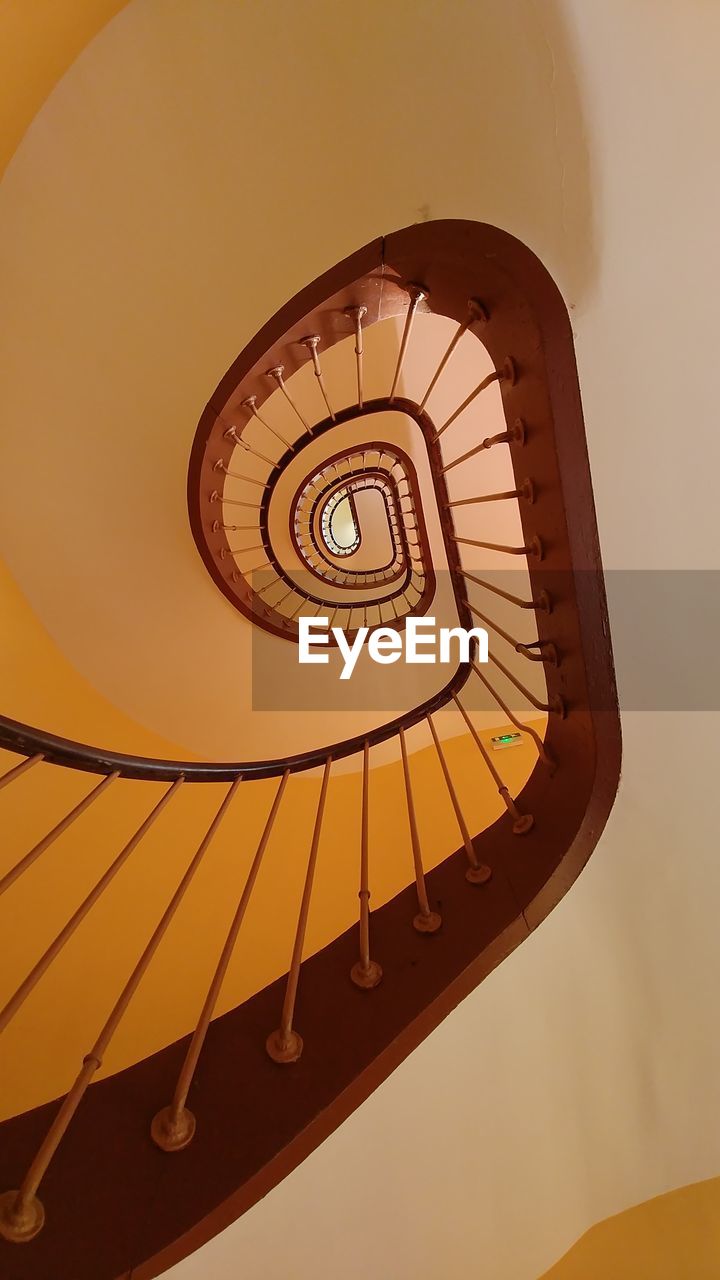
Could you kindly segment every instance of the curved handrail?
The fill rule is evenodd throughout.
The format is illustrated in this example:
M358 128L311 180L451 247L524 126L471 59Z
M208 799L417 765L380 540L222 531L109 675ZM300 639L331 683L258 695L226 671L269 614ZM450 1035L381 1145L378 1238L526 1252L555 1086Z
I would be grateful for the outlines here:
M337 761L362 751L366 742L372 747L397 736L400 730L410 728L447 704L464 686L472 671L471 663L461 663L447 684L431 698L391 721L368 732L329 746L279 759L250 762L188 762L138 756L103 750L59 736L0 715L0 747L27 756L42 755L42 761L96 774L116 773L122 778L158 781L174 781L181 777L187 782L214 782L231 781L240 775L247 779L279 778L285 771L302 772L324 765L328 755Z

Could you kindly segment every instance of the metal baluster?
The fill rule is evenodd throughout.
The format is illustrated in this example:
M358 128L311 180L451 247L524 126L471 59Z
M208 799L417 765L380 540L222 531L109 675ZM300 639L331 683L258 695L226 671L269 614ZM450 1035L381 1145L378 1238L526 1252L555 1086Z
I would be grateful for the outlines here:
M89 1054L85 1057L80 1071L70 1091L62 1103L19 1189L6 1192L0 1198L0 1235L15 1242L31 1240L43 1227L45 1216L44 1208L37 1195L40 1183L93 1077L102 1064L103 1057L123 1016L163 937L241 780L239 775L231 786L152 936L121 993Z
M538 560L542 560L544 552L540 539L536 536L532 538L529 544L518 547L480 541L454 535L450 535L452 540L458 544L474 546L512 555L524 555Z
M225 438L230 439L240 448L244 451L260 459L272 468L275 468L277 464L274 460L253 447L238 434L235 427L232 426L223 432Z
M495 382L506 382L512 386L516 379L515 364L509 356L505 361L501 369L495 371L484 379L480 383L474 390L458 407L440 428L435 432L436 441L457 419L479 394Z
M355 321L355 344L357 391L357 401L359 409L363 407L363 340L362 319L367 313L367 308L364 306L348 307L345 312Z
M541 737L532 727L518 720L477 664L473 659L471 664L475 672L501 708L511 723L518 729L532 738L537 748L539 757L548 768L552 774L555 770L555 764L552 758L548 753Z
M430 909L426 888L421 849L415 811L406 746L404 729L400 728L399 732L411 844L415 871L416 888L419 910L413 920L413 927L420 933L435 933L441 926L442 921L439 913Z
M430 295L424 285L412 283L405 286L410 297L410 303L406 315L404 328L393 381L389 397L389 403L393 403L401 373L418 305Z
M46 950L0 1012L0 1031L4 1030L20 1008L41 977L60 952L85 917L98 900L181 785L183 780L181 775L170 786L145 820L107 869Z
M331 420L335 423L335 415L329 400L326 389L321 368L318 352L318 347L321 340L319 335L314 335L302 340L302 345L306 346L310 352L311 357L313 364L314 372Z
M360 903L359 943L360 959L353 965L350 975L355 985L364 989L371 989L378 985L382 977L382 969L379 963L370 958L369 920L369 743L366 739L363 749L361 836L360 882L359 898Z
M453 694L453 698L479 749L507 809L513 820L513 834L522 835L530 831L534 825L534 818L529 814L521 814L491 759L474 726L456 694Z
M297 406L289 392L283 378L284 366L280 365L267 370L267 376L273 378L303 426L308 435L312 436L313 432L311 427Z
M280 1027L269 1035L266 1042L267 1053L276 1063L288 1064L297 1061L303 1052L303 1039L293 1027L293 1019L313 884L332 762L332 756L328 756L325 763L312 840L290 967L281 1017Z
M466 880L475 885L484 884L489 880L492 874L491 868L478 860L451 777L442 746L430 713L427 718L460 831L468 860L469 866L466 871Z
M563 698L558 694L554 695L550 703L539 701L496 656L490 653L489 660L500 669L503 673L528 700L534 706L539 710L557 714L563 719L566 714L566 708Z
M258 511L262 510L260 504L241 500L227 498L214 489L210 496L210 502L221 502L227 505L233 505Z
M470 329L473 324L480 320L487 321L488 315L486 308L478 299L469 299L468 304L468 317L465 321L460 323L457 330L439 364L419 407L422 412L442 373L446 367L457 345L466 332Z
M4 893L79 816L115 781L120 774L116 771L105 777L43 838L0 879L0 896Z
M463 602L473 615L490 627L518 652L531 661L538 661L554 666L558 666L558 656L556 647L553 642L540 640L525 644L517 641L498 624L471 604L465 598ZM529 651L535 647L541 647L541 652L536 654Z
M184 1149L192 1140L196 1127L195 1115L186 1107L187 1099L207 1033L234 950L245 915L291 771L287 768L281 778L236 911L226 937L223 948L180 1072L171 1104L156 1114L151 1125L151 1137L161 1149L169 1152Z
M487 437L478 445L444 466L441 470L441 475L479 453L489 449L498 444L503 443L524 445L526 436L524 421L520 418L516 418L511 428L492 437Z
M516 498L525 500L530 504L534 503L535 493L533 483L530 479L524 479L516 489L508 491L482 495L464 499L449 501L444 505L448 508Z
M264 490L270 488L269 483L233 471L228 468L220 458L213 466L213 471L219 471L231 478L235 478L247 483L254 485Z
M27 758L17 765L13 767L0 777L0 789L12 782L43 760L43 754L36 754L35 756Z
M253 394L242 401L242 407L248 409L253 416L272 434L283 444L293 452L296 446L285 438L281 433L262 417L257 408L257 397Z
M547 591L542 589L536 599L526 600L516 596L493 584L472 574L465 570L459 568L458 573L467 580L486 589L525 610L541 611L547 614L552 613L552 601Z

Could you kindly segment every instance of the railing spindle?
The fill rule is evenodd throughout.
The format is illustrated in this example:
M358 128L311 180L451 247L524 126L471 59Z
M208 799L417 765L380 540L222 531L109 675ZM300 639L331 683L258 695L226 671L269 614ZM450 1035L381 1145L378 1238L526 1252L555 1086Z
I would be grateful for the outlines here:
M532 727L518 720L492 684L487 678L474 659L471 664L475 672L512 724L519 730L532 738L537 748L539 757L543 764L547 766L552 774L555 770L555 762L548 753L541 737Z
M212 527L213 532L225 531L226 532L249 531L257 532L258 525L242 526L225 524L218 521L214 521Z
M30 769L43 760L43 754L40 753L26 759L10 769L0 777L0 790L7 785L21 776Z
M273 569L274 578L262 588L255 589L255 595L259 597L276 586L278 582L282 581L281 577Z
M430 909L426 887L418 829L411 783L404 729L401 727L399 731L407 808L416 883L416 888L419 910L413 920L413 927L420 933L435 933L441 926L442 921L439 913Z
M525 479L516 489L450 501L444 505L449 508L517 498L522 498L532 505L534 501L534 487L531 480Z
M230 426L223 434L226 439L231 439L240 448L244 451L260 459L273 469L277 464L273 459L256 449L241 437L234 426Z
M223 559L229 556L240 556L250 552L265 551L264 543L250 545L243 548L234 549L230 548L221 548L220 553L220 558ZM251 572L247 568L244 572Z
M366 739L363 750L361 836L360 883L359 897L360 901L360 923L359 927L360 943L360 959L352 967L350 976L355 985L364 989L371 989L378 985L382 977L381 965L370 958L369 918L369 743Z
M346 314L353 319L355 332L355 346L357 390L357 403L359 408L363 408L363 338L362 319L367 313L367 307L360 305L346 309Z
M297 1061L302 1054L303 1046L302 1036L292 1026L308 917L329 781L333 756L328 756L325 763L305 881L279 1029L269 1035L265 1044L268 1054L275 1062L286 1064Z
M388 399L391 404L394 400L403 365L416 312L420 303L428 297L428 291L423 285L411 283L407 287L407 291L410 297L410 304L407 311L400 348L391 390Z
M7 1192L0 1198L0 1233L7 1239L18 1242L30 1240L42 1229L45 1216L43 1207L37 1195L41 1181L79 1105L102 1061L116 1030L152 959L242 779L240 774L231 785L172 898L123 989L91 1050L85 1057L80 1071L70 1091L63 1101L19 1189Z
M498 586L478 577L463 569L458 569L459 574L469 581L486 589L525 610L541 611L547 614L552 613L552 602L548 592L542 589L536 599L526 600L506 591Z
M182 776L173 782L132 837L113 861L43 954L0 1012L0 1033L4 1030L18 1011L39 980L60 952L85 917L101 896L183 782Z
M441 474L445 474L451 469L481 452L489 449L500 443L516 444L523 445L526 437L524 421L520 418L516 418L511 428L506 431L484 439L481 443L450 462L441 468Z
M52 844L118 777L119 773L115 771L106 776L44 837L0 879L0 896L45 852L45 850Z
M432 716L428 714L427 719L458 824L460 830L469 864L466 873L467 882L477 885L486 883L490 878L492 874L491 868L478 860L462 811L449 770L439 737L436 731Z
M207 1033L234 950L253 890L291 771L286 769L277 788L268 818L247 877L238 906L232 921L181 1070L171 1104L156 1114L151 1125L152 1138L161 1149L169 1152L184 1149L192 1140L196 1127L195 1115L186 1107L187 1098Z
M496 632L519 653L530 661L547 663L552 666L558 666L558 656L556 647L552 641L539 641L526 644L519 642L494 621L471 604L467 599L463 599L463 603L468 607L472 614ZM530 651L534 646L541 649L541 653L535 654ZM543 656L543 652L547 654L547 658Z
M494 654L489 653L489 658L528 700L536 709L557 714L563 719L566 714L565 703L561 695L555 694L550 702L543 702L536 698L502 662Z
M321 340L319 335L314 335L302 340L302 345L306 346L310 353L314 369L314 374L316 378L331 420L335 423L335 415L329 400L327 393L321 368L318 352L318 347Z
M264 490L269 489L269 483L231 470L224 463L220 458L213 466L213 471L220 471L225 475L259 487Z
M529 544L518 547L475 540L451 534L451 540L458 544L474 546L507 554L531 557L541 561L543 557L543 546L537 535L532 538Z
M313 436L312 428L303 415L297 406L293 398L289 392L283 378L284 366L280 365L272 368L267 371L267 376L274 379L286 399L290 405L303 426L308 435Z
M210 502L220 502L225 504L248 508L259 511L261 510L260 504L236 499L231 499L220 493L215 489L210 496Z
M483 391L496 382L508 382L511 386L515 380L515 367L512 359L508 357L501 368L486 376L467 398L462 402L441 427L436 430L435 441L454 423L465 410Z
M262 417L257 408L257 397L253 394L242 401L242 407L247 408L254 417L273 435L290 450L294 451L295 445L289 441L281 433Z
M507 809L513 820L513 833L517 835L525 834L531 830L534 825L534 818L529 814L521 814L493 763L487 750L457 695L453 693L453 699L477 745Z
M487 320L488 314L484 305L477 299L469 299L468 304L468 318L459 324L458 328L442 358L419 406L420 411L424 410L426 404L442 373L446 367L457 345L466 332L479 320Z

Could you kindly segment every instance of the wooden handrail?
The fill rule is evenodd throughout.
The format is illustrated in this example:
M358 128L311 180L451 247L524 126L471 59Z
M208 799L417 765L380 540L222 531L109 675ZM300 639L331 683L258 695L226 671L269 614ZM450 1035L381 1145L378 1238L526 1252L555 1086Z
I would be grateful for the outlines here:
M470 663L461 663L442 690L409 712L371 731L312 751L270 760L250 762L188 762L130 755L101 749L69 740L0 715L0 747L28 756L41 752L46 762L97 774L117 773L119 777L159 781L172 781L181 776L189 783L231 781L241 774L247 778L280 777L288 768L293 774L322 766L329 754L335 761L362 752L366 738L372 746L396 737L401 726L409 728L423 720L429 712L440 709L464 686L471 672Z

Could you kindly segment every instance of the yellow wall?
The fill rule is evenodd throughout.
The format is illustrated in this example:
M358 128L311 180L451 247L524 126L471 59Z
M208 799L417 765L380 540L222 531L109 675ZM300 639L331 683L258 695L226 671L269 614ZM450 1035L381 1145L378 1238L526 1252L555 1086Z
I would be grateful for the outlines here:
M716 1280L720 1272L720 1177L694 1184L655 1198L596 1224L579 1240L559 1262L543 1275L542 1280Z

